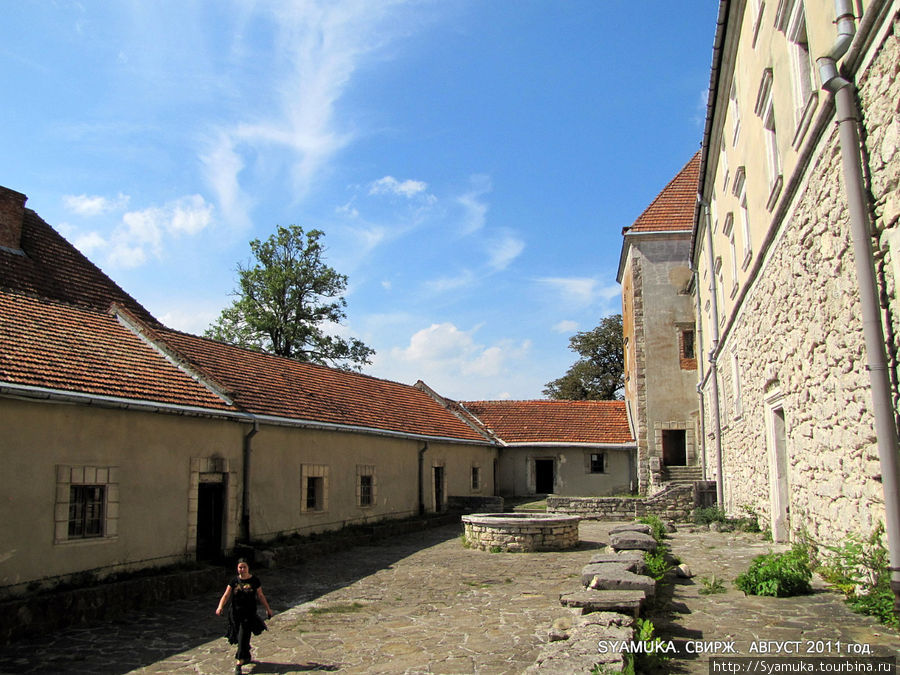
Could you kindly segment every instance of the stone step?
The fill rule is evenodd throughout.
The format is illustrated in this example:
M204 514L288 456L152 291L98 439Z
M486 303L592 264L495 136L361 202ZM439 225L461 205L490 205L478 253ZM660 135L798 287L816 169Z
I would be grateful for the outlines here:
M582 568L581 575L582 585L595 590L641 590L648 596L655 595L656 581L652 578L642 574L633 573L628 564L622 563L596 563L589 564Z
M640 612L641 607L646 598L645 592L638 590L608 590L602 591L586 590L560 594L560 601L562 605L573 608L581 609L584 614L603 611L616 612L637 618Z

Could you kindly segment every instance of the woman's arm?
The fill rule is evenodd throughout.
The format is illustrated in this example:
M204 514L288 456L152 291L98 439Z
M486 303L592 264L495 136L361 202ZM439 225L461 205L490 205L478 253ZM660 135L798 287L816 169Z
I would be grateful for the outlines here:
M224 610L225 605L229 599L232 593L232 587L228 586L222 596L220 600L217 608L215 613L220 616Z
M267 617L271 618L274 615L265 596L261 587L257 588L257 596L259 600L265 608L267 613Z

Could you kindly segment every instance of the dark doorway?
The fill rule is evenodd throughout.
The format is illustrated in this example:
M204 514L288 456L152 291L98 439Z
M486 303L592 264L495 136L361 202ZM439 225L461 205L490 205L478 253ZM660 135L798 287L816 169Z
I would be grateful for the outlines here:
M434 481L435 512L441 512L443 509L445 499L444 494L444 467L440 466L433 467Z
M535 459L535 492L538 494L552 494L554 490L554 465L555 463L553 459Z
M685 430L662 430L662 440L663 462L666 466L686 466L687 462L686 451L686 434Z
M198 495L197 532L197 560L216 560L222 556L223 550L222 545L223 535L225 492L223 483L200 483Z

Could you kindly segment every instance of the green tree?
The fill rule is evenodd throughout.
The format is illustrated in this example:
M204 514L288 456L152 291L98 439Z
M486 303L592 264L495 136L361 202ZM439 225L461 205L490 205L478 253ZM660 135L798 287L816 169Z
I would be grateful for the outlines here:
M598 326L591 331L579 332L570 338L570 348L581 356L563 376L546 384L543 392L549 399L564 400L612 400L621 399L624 386L624 348L622 318L620 314L614 314L603 318Z
M286 228L278 225L277 231L265 241L253 240L250 245L254 260L249 266L237 266L239 288L234 292L235 300L204 333L206 337L250 349L271 353L301 361L317 363L355 370L371 362L374 351L355 338L345 339L325 332L328 324L337 324L346 318L344 293L349 279L326 264L323 259L324 249L319 240L325 233L315 229L305 233L301 227L293 225Z

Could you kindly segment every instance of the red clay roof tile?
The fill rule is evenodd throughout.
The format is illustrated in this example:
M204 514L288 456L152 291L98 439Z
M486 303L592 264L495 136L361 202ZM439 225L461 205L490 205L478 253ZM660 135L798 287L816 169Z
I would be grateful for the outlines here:
M629 444L634 442L628 422L624 401L578 401L556 400L515 401L501 400L497 401L464 401L459 403L494 434L507 443L574 443Z
M657 196L629 228L625 228L624 232L692 231L699 181L700 154L698 151L690 160Z
M155 350L122 325L109 313L0 290L0 345L0 381L17 384L74 392L220 410L230 409L225 402L161 357Z

